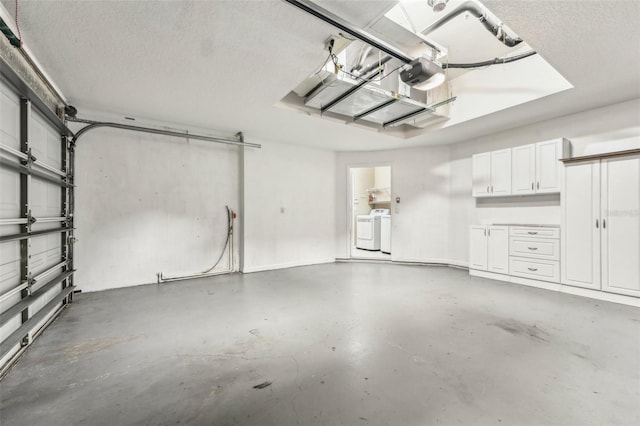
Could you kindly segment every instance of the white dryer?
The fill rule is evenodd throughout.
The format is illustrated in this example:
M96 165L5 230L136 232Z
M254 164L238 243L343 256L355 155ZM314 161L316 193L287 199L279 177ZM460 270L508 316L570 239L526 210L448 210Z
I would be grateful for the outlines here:
M368 215L358 215L356 218L356 247L362 249L371 250L375 251L380 250L381 244L381 217L390 214L390 209L372 209Z

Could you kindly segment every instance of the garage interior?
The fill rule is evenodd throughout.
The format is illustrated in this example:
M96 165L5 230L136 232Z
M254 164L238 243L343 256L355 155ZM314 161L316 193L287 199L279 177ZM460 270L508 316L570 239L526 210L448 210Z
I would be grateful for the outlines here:
M111 424L342 425L506 424L629 425L640 423L640 31L640 3L634 0L604 1L419 0L333 1L312 0L133 2L0 0L0 424L5 425Z

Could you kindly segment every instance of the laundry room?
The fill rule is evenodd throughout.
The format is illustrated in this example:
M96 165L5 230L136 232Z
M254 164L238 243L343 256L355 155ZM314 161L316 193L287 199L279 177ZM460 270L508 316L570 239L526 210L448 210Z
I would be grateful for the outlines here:
M351 258L391 259L391 166L387 166L357 167L350 167L351 189L350 217L352 217L351 224Z

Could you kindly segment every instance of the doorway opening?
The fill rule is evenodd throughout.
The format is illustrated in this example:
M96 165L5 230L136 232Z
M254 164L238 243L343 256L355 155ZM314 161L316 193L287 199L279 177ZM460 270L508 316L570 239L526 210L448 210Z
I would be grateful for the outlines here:
M356 259L368 259L391 260L391 166L354 167L350 167L350 181L351 185L350 198L350 257Z

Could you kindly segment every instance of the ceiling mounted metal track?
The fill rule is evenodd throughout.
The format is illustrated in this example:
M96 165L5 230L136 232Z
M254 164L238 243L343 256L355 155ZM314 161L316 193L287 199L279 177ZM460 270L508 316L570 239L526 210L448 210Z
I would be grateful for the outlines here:
M411 112L407 114L386 122L382 124L383 128L384 128L398 123L427 111L429 110L425 107L420 109L416 111Z
M408 55L394 47L361 29L356 27L350 23L308 0L282 0L310 14L323 21L328 23L350 35L372 46L405 63L410 63L413 59Z
M411 101L405 98L399 98L392 93L381 93L366 86L370 83L370 72L378 73L380 66L394 58L406 64L410 63L414 59L405 53L308 0L282 0L337 28L363 42L388 54L378 63L374 64L363 72L361 81L355 84L339 79L331 83L319 87L305 98L305 105L318 109L323 113L331 110L335 113L344 114L346 110L350 110L347 115L351 115L353 121L364 120L376 123L383 127L388 127L423 113L433 113L434 109ZM349 100L349 106L341 105L345 100ZM367 98L368 105L363 104L363 98ZM361 96L363 89L365 93Z
M88 124L89 125L76 132L73 143L77 143L78 139L87 132L93 129L104 127L114 128L139 132L182 138L187 139L200 140L231 145L243 146L257 148L261 148L260 144L244 142L244 137L241 131L235 135L236 139L230 139L217 137L165 130L110 122L101 122L75 118L68 118L69 121Z
M398 98L394 98L384 103L374 107L366 111L356 115L352 118L356 121L369 115L375 112L387 107L396 102L400 99Z

